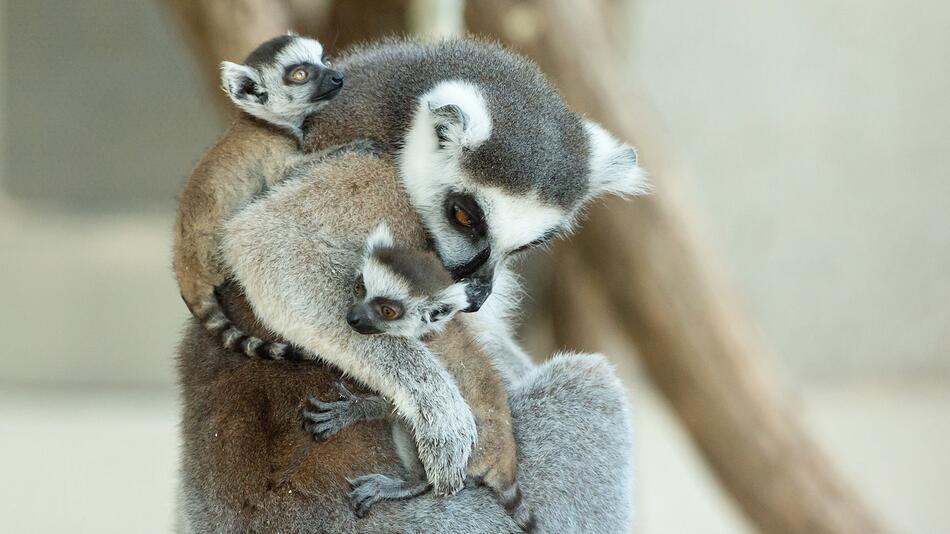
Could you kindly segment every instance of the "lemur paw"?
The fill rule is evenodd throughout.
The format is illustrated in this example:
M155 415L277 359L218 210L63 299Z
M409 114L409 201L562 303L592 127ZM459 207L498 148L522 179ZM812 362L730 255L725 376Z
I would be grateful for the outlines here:
M439 406L439 413L422 420L425 424L415 424L415 436L419 460L422 464L427 478L437 495L452 495L464 486L466 468L477 439L477 430L474 418L468 406L459 395L454 404L450 401Z
M347 479L353 489L347 494L356 515L363 518L375 504L388 500L395 500L411 498L422 494L429 490L430 486L427 482L411 482L381 474L372 474L358 477L354 479Z
M341 397L338 401L324 402L312 396L308 398L308 402L315 409L303 411L303 416L305 420L304 429L313 435L317 441L322 441L331 437L344 428L352 424L372 417L371 408L376 409L371 404L382 401L376 397L361 397L351 392L341 383L337 382L335 386Z

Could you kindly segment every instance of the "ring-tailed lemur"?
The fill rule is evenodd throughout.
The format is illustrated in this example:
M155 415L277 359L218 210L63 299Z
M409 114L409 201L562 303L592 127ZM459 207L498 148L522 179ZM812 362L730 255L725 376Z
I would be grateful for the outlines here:
M403 531L478 534L515 534L520 531L486 488L467 487L449 500L432 493L375 507L364 519L351 513L347 479L369 473L400 474L400 461L391 445L391 425L381 421L356 425L321 443L301 429L301 412L307 408L308 394L329 402L339 398L333 384L346 378L334 364L275 362L229 355L193 321L182 342L178 363L182 400L182 464L179 493L183 532L194 534L220 532L324 532L338 534ZM631 440L623 388L602 358L558 357L536 367L503 357L497 360L499 371L517 379L507 383L519 453L519 485L541 532L623 532L629 528ZM395 167L385 159L354 153L345 153L314 166L311 173L255 200L241 223L234 219L225 235L238 234L251 252L261 247L258 282L265 281L271 269L276 291L295 296L290 315L306 310L305 323L315 314L332 318L331 328L314 327L312 334L326 336L326 345L345 344L351 335L365 340L393 336L360 336L342 319L353 300L352 284L363 258L356 250L381 219L389 222L399 243L409 246L426 246L422 227L401 186ZM350 371L362 373L358 366L383 367L382 375L411 383L411 374L421 366L416 359L398 360L397 355L338 349L341 363L355 355ZM237 323L251 332L273 339L255 316L236 279L220 292ZM421 385L412 393L422 400L418 421L430 416L442 428L441 417L457 417L455 405L442 403L441 381ZM455 317L465 325L495 307L506 277L497 279L495 292L480 312ZM350 239L337 258L326 240L336 234ZM321 292L332 287L342 292L329 305ZM349 389L364 396L377 393L347 382ZM439 433L424 424L411 432ZM453 450L455 442L445 440L443 450ZM311 302L324 306L314 312Z
M221 222L239 206L264 188L274 184L293 161L306 132L304 120L335 97L343 87L343 74L330 68L323 60L323 47L316 40L288 34L267 41L252 52L242 64L221 62L221 86L233 102L244 112L218 144L212 148L191 175L181 195L176 223L174 267L183 299L191 312L212 332L220 336L226 346L254 355L279 358L286 354L288 347L282 344L267 345L255 338L243 335L220 310L213 289L225 280L216 257ZM293 135L297 143L268 129L268 123Z
M361 180L348 184L344 193L309 199L309 221L287 220L285 210L293 211L293 188L283 187L266 196L288 202L278 210L270 203L255 202L237 213L228 224L221 254L263 325L295 345L350 374L363 376L365 384L390 399L414 435L426 476L438 494L459 490L477 431L470 410L436 357L421 342L386 335L357 339L340 317L346 301L347 274L358 266L352 252L371 230L365 226L383 219L394 229L405 228L417 248L431 244L456 280L466 280L471 312L485 306L470 322L477 325L476 336L492 353L505 352L527 360L511 337L504 298L487 299L494 285L516 286L505 266L506 260L569 229L585 203L604 193L636 192L644 185L634 150L614 139L600 127L571 113L534 65L494 45L462 39L429 45L394 40L357 50L337 63L346 71L351 87L310 122L304 145L310 152L368 137L396 155L395 168L365 170ZM350 156L321 171L318 162L305 163L292 173L300 180L346 176L346 165L373 165ZM395 190L378 182L398 178ZM423 227L406 223L418 215ZM279 220L286 228L272 228Z
M476 421L478 440L466 470L467 476L493 489L501 503L524 530L530 530L532 515L524 508L517 480L517 450L512 429L510 409L502 378L486 353L459 322L452 320L457 312L468 306L464 282L454 282L433 252L396 245L388 227L383 223L368 237L357 290L357 302L347 311L346 320L352 329L363 335L383 334L424 340L454 378ZM417 478L423 477L415 446L403 423L393 416L392 402L380 396L357 396L338 383L341 400L327 403L311 397L312 411L304 412L308 430L319 440L326 439L352 423L380 419L392 420L394 441L404 468ZM376 502L417 496L431 488L425 479L408 481L377 474L353 478L351 497L357 515L363 517ZM440 335L447 329L452 330L449 336Z
M613 139L603 128L572 113L534 65L497 45L470 39L429 44L392 40L355 49L339 58L335 64L347 73L348 87L330 106L308 117L302 125L304 152L316 153L360 139L370 139L397 156L404 184L432 236L438 254L457 279L468 278L472 312L478 309L491 292L495 266L514 253L539 244L570 228L583 203L604 192L636 193L644 186L634 149ZM183 194L179 219L203 219L207 224L178 226L182 253L175 256L183 293L203 292L201 314L229 346L236 345L245 352L280 357L291 349L284 345L268 345L235 329L215 303L209 285L222 282L213 255L217 225L245 195L226 189L214 200L200 177L210 170L227 174L242 173L254 160L227 148L271 153L288 149L245 128L231 130L196 171ZM280 170L278 156L251 170L259 188L272 184ZM508 339L496 336L491 342L501 350L518 350ZM272 115L268 120L279 123L283 119Z

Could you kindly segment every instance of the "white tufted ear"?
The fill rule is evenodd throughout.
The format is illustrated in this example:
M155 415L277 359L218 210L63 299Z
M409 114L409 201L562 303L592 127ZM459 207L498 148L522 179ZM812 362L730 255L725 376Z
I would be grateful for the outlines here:
M590 150L590 179L587 199L589 200L604 194L614 194L621 195L646 193L647 187L645 174L639 165L636 150L632 147L618 141L602 127L594 122L585 120L585 128L588 134Z
M266 94L263 89L263 84L258 72L245 65L224 61L220 66L222 87L234 103L241 107L254 104L263 104L266 100Z
M387 224L381 222L367 238L365 248L365 253L368 257L376 250L384 248L390 248L394 246L394 238Z
M471 83L455 80L441 82L421 98L423 105L421 112L428 112L440 148L474 148L486 140L491 134L492 123L488 108L480 89Z

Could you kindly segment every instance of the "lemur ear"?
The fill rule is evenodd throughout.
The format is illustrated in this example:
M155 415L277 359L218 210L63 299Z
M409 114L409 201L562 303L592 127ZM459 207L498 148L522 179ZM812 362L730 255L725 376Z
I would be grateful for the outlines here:
M589 156L590 179L587 200L592 199L603 194L615 194L619 195L640 194L647 192L647 185L644 172L638 164L638 158L636 150L632 147L617 140L601 126L591 121L584 120L584 126L588 133L590 151Z
M441 149L451 144L460 144L469 121L468 115L458 106L454 104L448 104L436 107L430 102L430 112L432 116L434 129Z
M220 64L222 87L234 103L240 106L250 104L264 104L267 99L267 94L264 90L258 72L245 65L225 61Z
M423 96L423 102L431 118L433 128L439 144L440 148L474 148L488 138L491 132L491 120L485 100L480 90L472 84L460 81L444 81Z
M394 246L394 238L387 224L381 222L367 238L365 249L366 256L373 254L372 253L376 250L383 248L390 248Z
M438 323L450 320L460 311L467 308L469 304L466 292L466 285L463 281L453 284L440 292L428 301L422 313L424 321L431 324Z

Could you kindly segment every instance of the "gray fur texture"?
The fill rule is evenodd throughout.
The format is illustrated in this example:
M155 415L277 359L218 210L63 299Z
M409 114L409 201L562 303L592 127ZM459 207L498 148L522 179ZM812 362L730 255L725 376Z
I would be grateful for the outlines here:
M347 501L345 488L329 482L307 486L306 491L289 493L280 486L264 493L263 505L235 502L214 482L221 477L206 445L190 436L187 428L192 422L213 432L221 410L233 409L207 402L216 381L226 381L230 393L243 387L263 405L272 406L280 403L261 385L271 378L293 390L295 384L278 374L281 368L302 365L291 362L265 362L248 360L225 350L193 321L179 348L185 411L182 476L179 488L179 515L176 531L182 534L261 532L349 534L401 533L422 534L516 534L521 532L488 488L467 486L451 497L439 497L429 493L411 499L377 504L365 518L357 519ZM537 520L537 532L559 534L614 534L628 532L632 521L632 429L626 394L610 365L598 355L559 355L538 366L533 366L510 387L510 400L519 450L520 487ZM295 376L307 375L300 389L317 390L339 377L336 372L298 368L287 370ZM256 435L243 429L228 442L214 444L213 454L240 456L244 445L240 438L256 439ZM365 435L345 430L335 438L340 451L365 447ZM312 453L319 461L321 448L332 444L313 444L304 430L296 427L285 429L299 447L318 449ZM379 470L399 474L399 459L394 455ZM383 445L387 442L388 428L381 426L371 435ZM239 479L242 490L252 494L254 479ZM366 452L358 451L362 458L344 458L340 463L366 463ZM525 368L522 362L509 361L512 376ZM236 380L245 366L252 381ZM246 412L248 406L240 405L233 408L235 414ZM248 461L239 456L232 461L243 464Z
M536 517L536 532L556 534L613 534L629 532L632 522L632 426L625 392L613 369L602 356L561 354L532 369L509 393L519 451L519 482L525 501ZM487 500L491 495L485 488L467 487L455 496L443 500L426 494L411 500L378 504L361 525L359 532L393 532L470 534L520 532L498 504Z
M568 109L558 94L533 63L492 43L463 38L431 44L410 41L390 40L352 49L335 58L335 66L346 73L347 89L328 107L312 117L314 122L307 141L310 146L345 143L357 137L372 137L395 149L401 146L416 112L419 97L444 80L461 80L475 85L484 92L495 135L465 155L463 165L472 179L522 195L533 189L541 192L542 200L566 209L575 206L587 191L589 142L582 119Z

